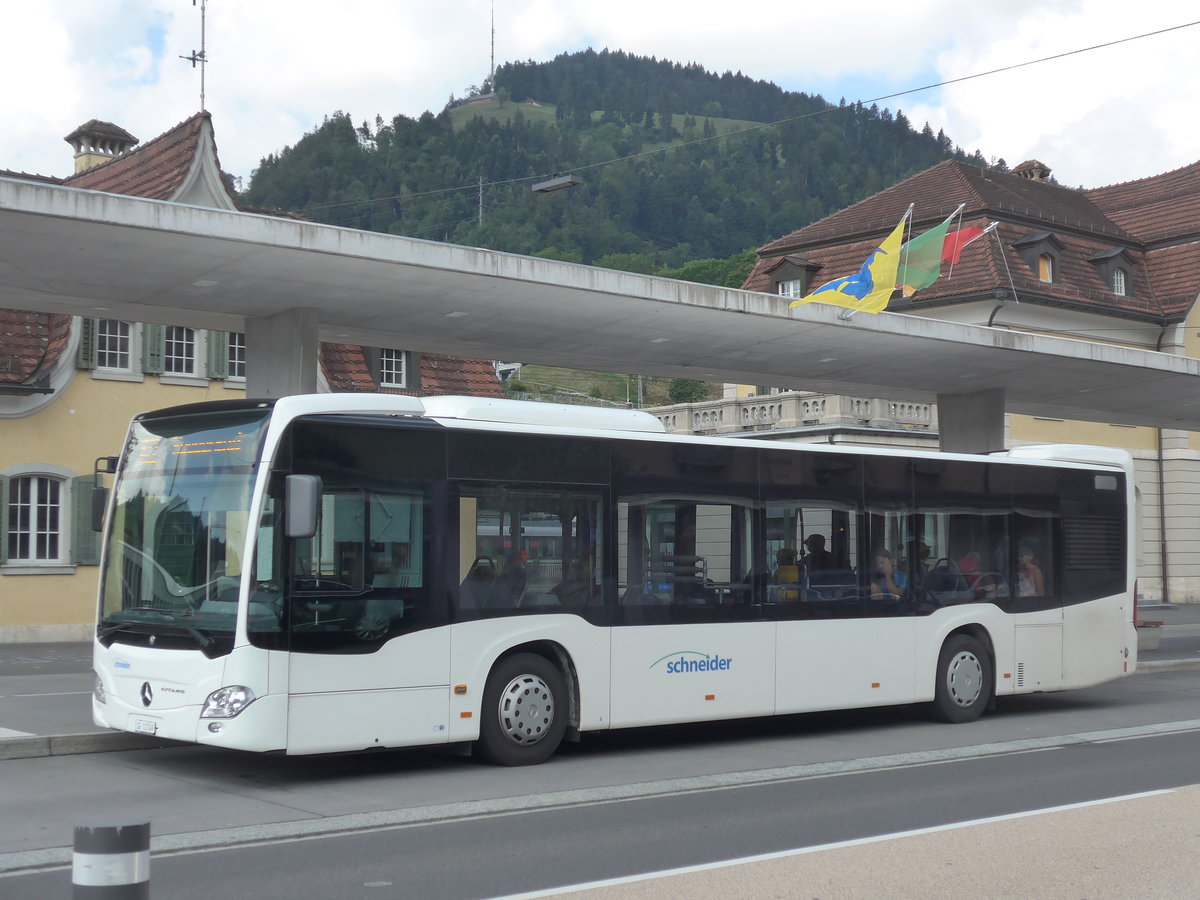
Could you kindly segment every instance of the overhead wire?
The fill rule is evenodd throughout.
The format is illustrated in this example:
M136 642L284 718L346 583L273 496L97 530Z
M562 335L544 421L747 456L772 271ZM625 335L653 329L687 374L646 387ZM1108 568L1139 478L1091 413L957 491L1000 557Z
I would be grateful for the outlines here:
M1200 25L1200 20L1186 23L1083 47L975 73L836 106L830 104L826 108L765 123L758 123L745 127L615 158L567 168L572 172L579 172L647 157L809 119L828 114L995 75L1076 55L1136 41ZM357 204L375 203L469 190L476 191L481 187L477 180L468 184L409 194L399 194L307 207L303 211L330 209ZM483 182L483 187L488 188L540 180L562 173L555 172L494 181Z

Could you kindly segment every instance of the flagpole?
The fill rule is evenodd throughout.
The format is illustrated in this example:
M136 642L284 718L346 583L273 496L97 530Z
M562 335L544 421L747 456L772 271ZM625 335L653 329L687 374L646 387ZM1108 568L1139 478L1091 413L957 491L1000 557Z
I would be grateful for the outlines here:
M951 215L951 217L957 216L957 220L956 230L962 228L962 212L965 207L965 203L961 203L958 207ZM947 275L947 279L952 278L954 265L956 265L952 259Z

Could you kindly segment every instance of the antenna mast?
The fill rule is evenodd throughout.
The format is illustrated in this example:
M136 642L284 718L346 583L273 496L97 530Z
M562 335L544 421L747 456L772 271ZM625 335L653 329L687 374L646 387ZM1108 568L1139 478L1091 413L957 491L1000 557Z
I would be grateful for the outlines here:
M194 70L198 62L200 65L200 111L205 112L205 80L207 59L205 50L206 12L206 6L207 0L200 0L201 16L201 48L199 52L194 51L187 56L178 57L191 62ZM197 0L192 0L194 7Z
M489 81L492 92L495 92L496 86L494 81L495 67L495 33L494 0L491 1L491 49L489 75Z

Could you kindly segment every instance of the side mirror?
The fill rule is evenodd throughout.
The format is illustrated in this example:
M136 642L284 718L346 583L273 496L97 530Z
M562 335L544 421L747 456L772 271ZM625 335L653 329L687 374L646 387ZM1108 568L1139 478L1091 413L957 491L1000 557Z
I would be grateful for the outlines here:
M109 491L107 487L97 486L92 489L91 499L90 522L91 530L98 532L103 531L105 515Z
M322 481L319 476L309 475L287 475L285 485L285 535L289 538L311 538L316 534L322 489Z

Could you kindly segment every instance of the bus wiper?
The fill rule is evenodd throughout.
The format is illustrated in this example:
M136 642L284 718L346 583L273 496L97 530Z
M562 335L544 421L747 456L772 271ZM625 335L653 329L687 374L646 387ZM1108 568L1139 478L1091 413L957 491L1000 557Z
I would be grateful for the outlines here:
M107 637L124 629L131 623L125 622L120 622L118 623L110 624L107 626L100 629L98 633L98 638L102 640Z
M214 639L204 634L193 626L179 618L175 613L152 606L138 606L136 607L128 607L123 611L138 612L150 612L158 614L183 630L193 639L202 650L211 649L215 643ZM131 623L126 622L114 625L100 634L101 638L120 629Z

